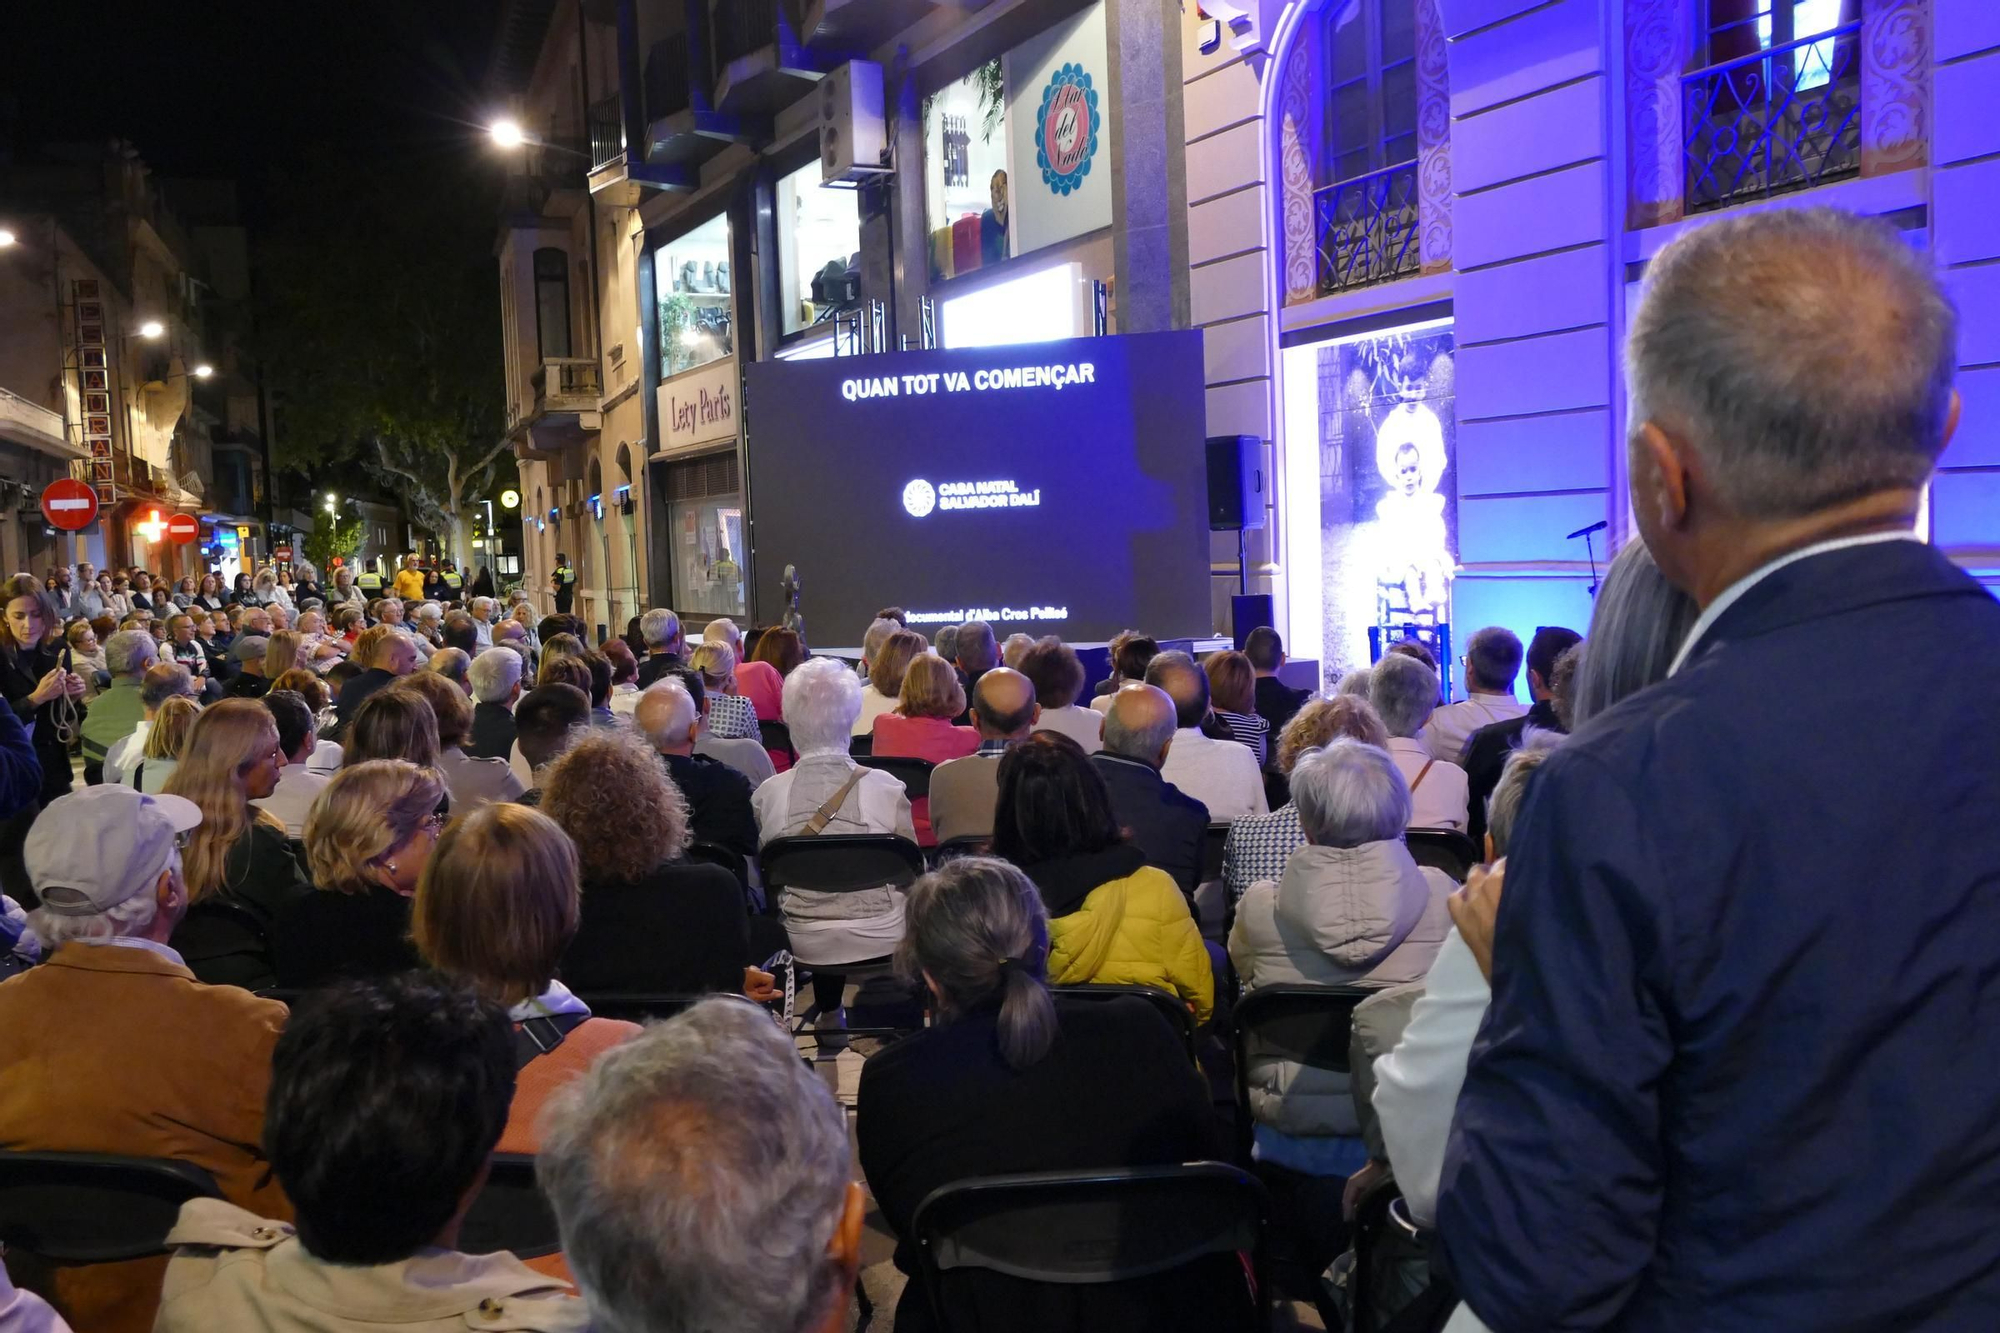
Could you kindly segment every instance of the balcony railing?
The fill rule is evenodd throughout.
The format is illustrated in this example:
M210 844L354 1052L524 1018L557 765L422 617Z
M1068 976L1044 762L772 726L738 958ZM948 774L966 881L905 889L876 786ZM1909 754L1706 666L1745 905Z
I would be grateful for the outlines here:
M649 124L686 109L692 104L689 93L689 40L686 32L679 32L657 41L648 53L643 74L646 119Z
M597 411L602 397L599 362L593 358L547 358L529 378L536 395L535 411L539 413Z
M1860 172L1861 92L1859 45L1861 24L1854 22L1768 50L1714 65L1683 77L1685 206L1690 214L1806 188Z
M779 11L779 0L723 0L711 8L711 19L716 67L719 71L733 61L772 44L776 39Z
M541 213L556 192L564 190L584 191L587 187L589 147L585 141L559 137L548 137L529 142L520 149L514 170L507 181L505 203L509 212Z
M1329 294L1389 281L1419 271L1422 265L1419 226L1417 162L1410 161L1323 187L1314 193L1314 210L1320 292Z
M619 95L615 94L591 105L587 113L587 124L591 166L593 171L617 159L625 150L622 116Z

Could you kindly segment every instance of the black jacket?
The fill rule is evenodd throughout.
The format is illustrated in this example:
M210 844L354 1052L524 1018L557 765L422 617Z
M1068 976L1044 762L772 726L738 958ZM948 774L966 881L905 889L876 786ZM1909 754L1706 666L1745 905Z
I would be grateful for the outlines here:
M1199 881L1205 835L1209 820L1207 807L1164 780L1158 771L1146 763L1101 751L1089 760L1104 779L1110 794L1114 815L1149 864L1172 875L1184 893L1192 895Z
M988 1004L881 1050L863 1065L856 1111L859 1162L882 1215L897 1236L896 1265L912 1275L917 1267L911 1224L918 1205L934 1188L969 1177L1026 1172L1171 1164L1223 1155L1208 1092L1171 1025L1138 998L1056 1000L1059 1036L1044 1058L1019 1072L1006 1065L997 1042L998 1005ZM983 1272L956 1290L976 1292L980 1317L965 1326L987 1329L1126 1328L1188 1329L1222 1327L1227 1321L1205 1311L1200 1318L1184 1306L1187 1294L1180 1281L1157 1277L1104 1289L1050 1289ZM918 1283L912 1281L897 1309L898 1333L922 1333L936 1326Z
M645 655L640 661L636 681L637 687L642 691L671 671L679 669L682 665L681 656L674 654Z
M1146 857L1136 846L1128 842L1115 845L1100 851L1062 856L1020 867L1036 885L1050 918L1065 916L1079 909L1090 893L1104 884L1129 877L1146 865Z
M1468 738L1462 764L1467 774L1469 815L1467 831L1483 855L1483 839L1486 829L1486 805L1502 773L1507 757L1518 747L1525 732L1529 727L1560 733L1564 731L1549 700L1537 700L1526 715L1490 724L1477 730Z
M272 947L279 924L312 891L282 829L261 822L252 824L232 847L225 865L224 887L210 896L225 905L212 908L206 901L192 905L174 932L171 941L197 979L211 985L236 985L252 991L278 985Z
M20 652L0 652L0 690L23 727L33 723L32 747L40 764L39 799L44 806L70 791L72 784L72 770L68 752L58 735L58 701L51 701L38 707L27 702L43 677L61 664L60 649L44 646ZM75 702L79 723L85 707L80 700Z
M368 668L359 675L348 681L341 689L336 706L338 717L343 726L352 722L355 712L366 699L394 682L397 678L394 674L380 668Z
M312 988L341 978L389 975L423 966L410 936L412 899L380 887L358 894L321 890L303 895L280 916L273 931L273 952L277 985L288 988Z
M724 846L750 859L756 855L759 845L759 832L751 800L753 787L745 775L709 756L697 754L688 756L662 755L670 777L689 802L694 839Z
M588 880L584 885L579 929L562 958L560 974L565 984L584 996L608 991L663 993L740 992L751 953L744 893L733 876L719 866L685 862L660 865L639 881Z
M1270 751L1275 756L1279 734L1285 725L1313 695L1311 690L1294 689L1275 677L1258 677L1255 682L1255 712L1266 720L1270 728Z
M482 702L474 704L472 729L469 742L465 748L470 757L509 760L516 735L515 721L511 710L504 704Z

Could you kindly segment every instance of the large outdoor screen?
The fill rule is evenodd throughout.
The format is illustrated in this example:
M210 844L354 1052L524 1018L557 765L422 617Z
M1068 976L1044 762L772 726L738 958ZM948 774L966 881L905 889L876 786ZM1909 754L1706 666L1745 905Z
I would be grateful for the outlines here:
M758 621L774 623L786 609L780 585L787 565L797 568L809 644L853 645L878 608L899 604L927 635L943 624L983 617L1001 637L1016 630L1090 643L1134 627L1165 638L1210 632L1202 342L1198 330L986 348L754 363L745 372L752 566Z

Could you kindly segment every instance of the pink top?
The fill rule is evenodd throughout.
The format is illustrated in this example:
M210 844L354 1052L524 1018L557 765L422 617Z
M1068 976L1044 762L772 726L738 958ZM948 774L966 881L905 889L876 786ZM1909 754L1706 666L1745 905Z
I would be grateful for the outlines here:
M936 764L973 754L979 745L977 732L971 727L955 726L949 719L930 717L913 718L891 713L877 717L874 723L872 753L876 755L922 758Z
M765 662L740 662L734 670L737 692L751 701L760 720L782 720L782 678L775 667Z

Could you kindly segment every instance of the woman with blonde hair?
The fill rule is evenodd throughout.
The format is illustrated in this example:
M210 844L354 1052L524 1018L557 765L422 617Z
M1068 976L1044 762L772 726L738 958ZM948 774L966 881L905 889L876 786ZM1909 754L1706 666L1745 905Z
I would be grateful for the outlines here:
M250 803L272 795L284 760L274 719L259 701L230 699L211 705L195 719L178 764L162 790L193 801L202 811L202 823L192 831L182 857L190 911L173 934L172 944L199 981L256 990L276 985L268 943L274 925L309 888L289 847L282 822Z
M1307 843L1297 805L1288 799L1267 814L1244 816L1232 821L1224 846L1222 875L1229 903L1234 904L1253 882L1280 879L1292 853ZM1330 698L1313 698L1300 708L1279 734L1275 766L1280 777L1288 779L1303 756L1343 737L1379 748L1387 748L1387 729L1367 699L1345 694Z
M688 804L649 743L624 730L593 729L569 747L544 774L540 808L569 834L579 853L585 908L579 930L562 957L562 976L572 985L590 991L667 992L745 991L757 998L770 998L770 975L754 969L745 900L735 877L721 866L686 861L684 853L692 839Z
M863 708L855 724L854 735L871 735L876 718L893 711L898 705L903 681L910 663L929 649L923 634L905 630L893 630L868 662L867 682L862 691Z
M267 680L274 680L301 665L306 636L299 631L286 629L273 632L268 641L264 666L264 674Z
M928 651L912 658L904 671L895 711L881 715L875 720L873 751L875 755L919 757L936 764L971 754L978 748L978 736L974 728L954 725L953 720L964 713L966 704L964 689L952 664Z
M516 800L527 789L505 760L473 758L463 749L471 736L473 708L465 694L444 675L425 670L411 673L383 692L383 696L400 693L420 695L434 713L437 737L437 767L445 783L452 811L462 815L491 802Z
M343 736L343 767L377 759L402 759L426 768L437 767L439 752L437 716L425 696L416 692L390 688L365 698Z
M45 806L70 791L73 778L66 741L80 725L86 682L83 676L62 668L63 629L54 599L33 575L23 574L8 578L0 587L5 613L0 622L0 690L23 725L33 727L32 744L41 765L40 803Z
M758 712L749 699L737 693L734 672L737 664L735 651L725 642L705 640L694 647L688 658L690 668L701 674L704 688L703 707L708 733L723 739L757 739L761 736Z
M321 792L306 820L304 844L315 891L302 897L279 922L273 940L278 985L290 988L318 987L339 977L382 975L416 968L422 963L409 939L412 898L443 824L438 810L446 792L442 774L401 760L373 760L342 768Z
M164 792L167 782L177 768L196 720L202 711L201 706L193 697L175 694L158 705L140 751L139 761L122 777L123 783L148 794Z
M496 1151L534 1153L540 1144L535 1122L552 1095L587 1070L598 1054L639 1034L636 1024L590 1017L589 1007L556 978L559 965L580 924L580 882L577 849L569 836L548 816L520 804L493 804L451 822L436 843L417 886L412 915L413 938L423 961L507 1008L517 1030L523 1029L542 1052L520 1067L512 1110Z

